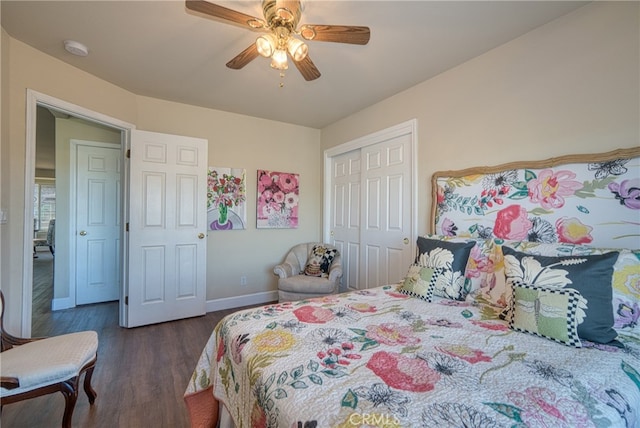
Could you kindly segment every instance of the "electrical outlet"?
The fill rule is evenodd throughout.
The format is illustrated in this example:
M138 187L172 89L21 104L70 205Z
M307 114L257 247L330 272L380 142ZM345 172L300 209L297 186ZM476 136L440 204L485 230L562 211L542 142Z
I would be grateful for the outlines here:
M240 279L240 285L242 286L246 286L247 284L247 277L245 276L241 276Z

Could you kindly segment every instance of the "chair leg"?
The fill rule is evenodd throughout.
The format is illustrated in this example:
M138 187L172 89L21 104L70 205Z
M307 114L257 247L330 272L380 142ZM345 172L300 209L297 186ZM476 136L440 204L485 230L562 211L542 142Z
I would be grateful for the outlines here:
M89 400L89 404L94 404L96 399L97 395L96 391L91 387L91 381L93 373L95 367L95 363L88 367L85 374L83 386L84 386L84 390Z
M78 377L73 378L60 384L60 389L63 394L65 398L65 408L62 423L62 428L71 428L72 417L77 399L78 391L77 389Z

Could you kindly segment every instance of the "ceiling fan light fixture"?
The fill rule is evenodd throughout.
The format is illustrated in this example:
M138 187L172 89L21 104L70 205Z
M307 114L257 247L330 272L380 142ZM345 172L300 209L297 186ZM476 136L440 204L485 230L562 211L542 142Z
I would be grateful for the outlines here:
M269 33L270 34L265 34L258 37L255 42L258 53L262 56L267 58L272 56L276 50L277 42L276 38L273 34Z
M254 17L211 2L213 0L185 0L186 8L190 10L245 27L250 30L257 30L265 34L260 36L249 46L225 64L231 69L240 70L260 55L270 59L271 67L279 70L282 78L284 74L284 70L288 69L287 57L290 56L295 66L307 82L318 78L322 75L309 56L306 41L317 41L365 45L370 41L370 28L363 26L341 25L316 25L308 24L299 26L303 7L302 0L262 0L262 14L264 19Z
M271 67L280 70L284 70L288 69L287 54L285 50L281 49L276 49L272 56Z
M308 47L305 43L298 39L291 37L287 43L287 48L289 53L293 59L297 62L303 60L307 55L308 51Z

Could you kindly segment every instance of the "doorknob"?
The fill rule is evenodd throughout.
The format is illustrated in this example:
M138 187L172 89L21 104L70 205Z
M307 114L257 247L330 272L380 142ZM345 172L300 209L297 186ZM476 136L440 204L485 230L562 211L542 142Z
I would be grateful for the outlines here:
M83 230L82 229L79 233L80 236L83 236L87 235L87 232Z
M204 233L199 233L198 236L199 239L204 239L205 235Z
M404 238L403 241L403 242L405 245L409 244L409 240L408 238Z

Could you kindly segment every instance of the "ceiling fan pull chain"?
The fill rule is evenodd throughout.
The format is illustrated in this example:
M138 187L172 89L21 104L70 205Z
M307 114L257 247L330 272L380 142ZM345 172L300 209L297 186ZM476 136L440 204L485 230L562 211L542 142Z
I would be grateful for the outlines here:
M285 74L282 70L280 73L280 80L281 78L279 85L280 88L283 88L284 86L284 80Z

